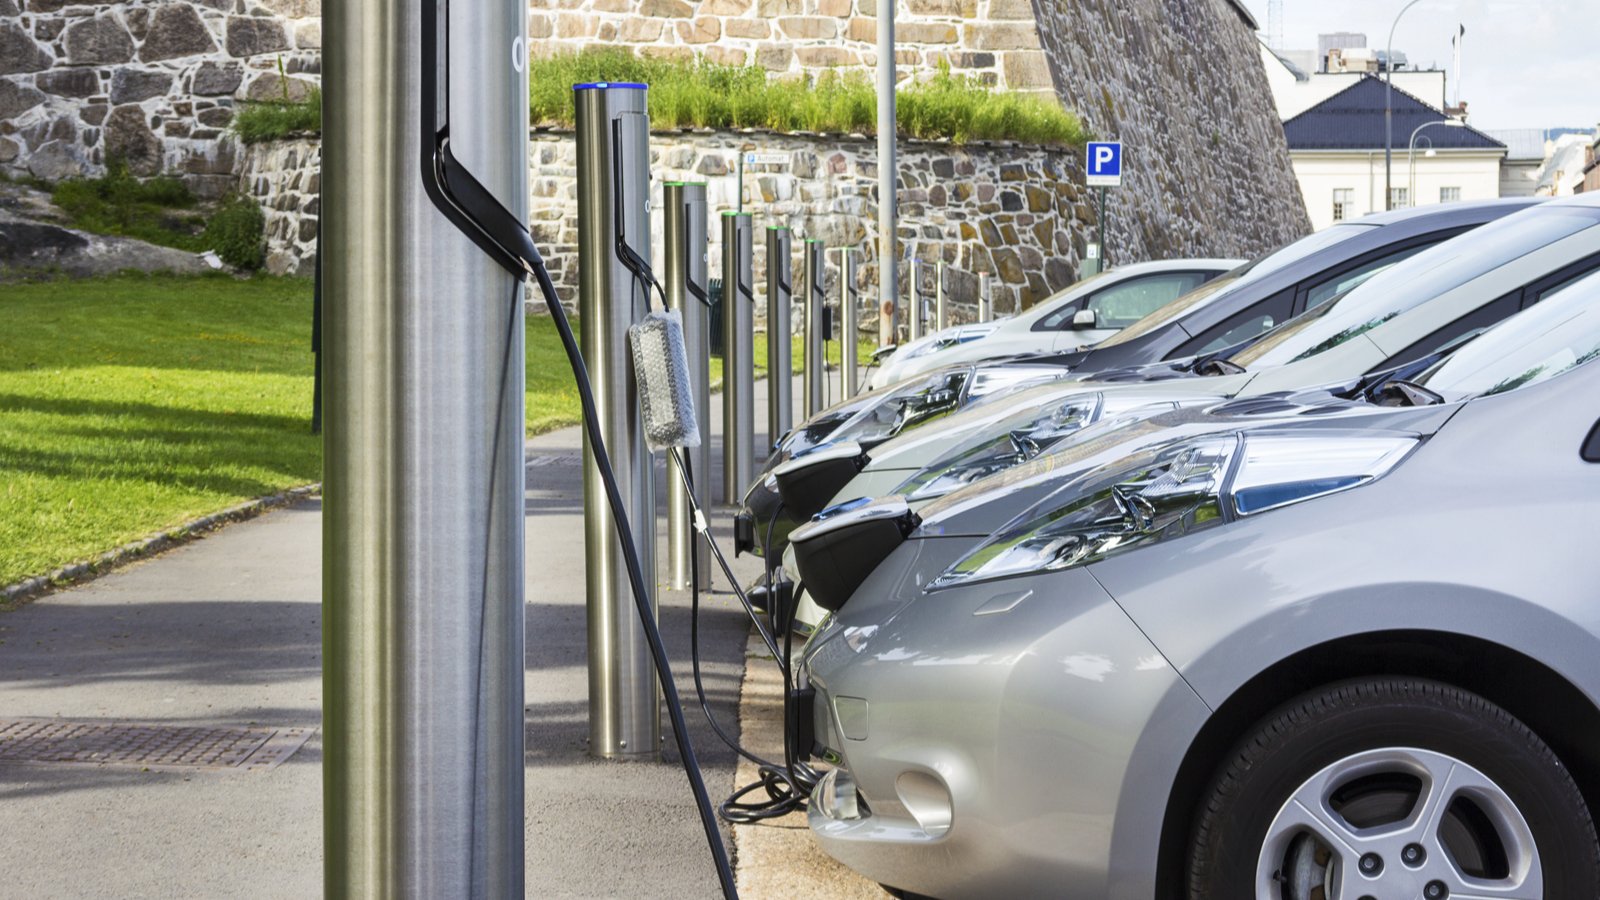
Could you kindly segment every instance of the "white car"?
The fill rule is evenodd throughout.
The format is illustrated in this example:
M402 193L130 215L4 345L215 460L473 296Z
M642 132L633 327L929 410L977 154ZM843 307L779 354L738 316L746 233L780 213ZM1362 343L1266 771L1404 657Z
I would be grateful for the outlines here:
M896 348L869 377L868 388L884 386L946 365L1022 355L1070 351L1099 342L1208 281L1243 264L1242 260L1216 259L1185 259L1135 264L1103 272L1075 284L1015 316L988 323L952 326Z

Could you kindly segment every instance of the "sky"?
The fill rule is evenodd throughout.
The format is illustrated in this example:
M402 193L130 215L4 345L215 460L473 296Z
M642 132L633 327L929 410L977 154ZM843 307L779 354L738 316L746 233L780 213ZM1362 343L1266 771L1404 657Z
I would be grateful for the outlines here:
M1568 127L1595 129L1600 113L1600 0L1420 0L1402 16L1394 37L1395 51L1403 51L1413 65L1451 68L1451 38L1461 24L1466 27L1460 97L1468 103L1470 124L1481 129ZM1404 0L1283 0L1283 49L1316 49L1318 34L1339 31L1366 33L1369 47L1382 48ZM1268 21L1268 0L1243 0L1262 27L1264 39Z

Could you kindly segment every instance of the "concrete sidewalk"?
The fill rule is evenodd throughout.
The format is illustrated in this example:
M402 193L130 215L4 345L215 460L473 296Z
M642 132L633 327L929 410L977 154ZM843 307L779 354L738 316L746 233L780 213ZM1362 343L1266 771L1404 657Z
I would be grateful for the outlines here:
M317 727L321 719L320 502L312 501L222 530L202 540L72 590L57 592L0 618L0 719L38 717L206 726ZM321 742L315 733L292 757L272 771L147 770L132 766L0 764L0 858L5 860L0 897L309 897L321 893ZM579 431L570 428L530 441L527 477L527 870L530 897L711 897L718 891L687 784L668 737L664 764L606 763L587 757L584 584ZM735 599L721 591L703 601L701 626L705 679L712 706L731 732L736 726L748 628ZM734 789L734 760L691 707L689 722L712 797L719 801ZM659 599L663 632L688 702L688 595L664 590ZM753 577L759 569L746 557L739 577ZM714 518L725 533L730 519L724 510Z

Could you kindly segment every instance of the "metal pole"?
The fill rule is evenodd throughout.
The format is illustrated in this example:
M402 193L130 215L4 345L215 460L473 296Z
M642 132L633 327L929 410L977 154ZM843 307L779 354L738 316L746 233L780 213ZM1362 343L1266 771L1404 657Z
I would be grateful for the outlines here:
M853 398L857 392L858 376L858 362L857 358L859 319L858 297L854 259L849 249L840 249L840 280L839 307L841 319L841 399Z
M1392 210L1392 151L1393 145L1392 110L1393 38L1401 17L1420 0L1410 0L1397 14L1393 22L1389 33L1385 59L1383 63L1385 78L1385 210Z
M1096 272L1104 271L1110 267L1108 250L1106 242L1107 208L1107 189L1104 185L1099 190L1099 212L1097 224L1098 230L1098 238L1100 258Z
M944 261L938 261L935 267L936 280L935 287L935 312L936 330L941 331L950 326L947 302L947 292Z
M692 471L695 498L702 507L709 501L711 479L709 392L710 334L709 330L707 186L704 182L668 182L665 187L664 220L664 282L669 306L682 311L686 351L701 439L700 447L686 449L683 455ZM711 560L706 545L693 529L691 508L677 473L668 471L669 584L678 590L691 587L691 577L697 570L702 590L711 587ZM677 467L677 456L668 456L668 469Z
M752 222L748 213L724 212L722 220L723 334L724 363L723 378L723 502L737 502L753 470L754 444L753 295Z
M820 240L806 239L804 246L804 278L807 292L804 304L805 329L803 395L805 414L808 418L825 408L826 344L830 336L824 325L826 314L825 269L825 245Z
M600 426L628 511L643 572L655 572L655 498L652 459L644 437L638 390L633 375L626 329L649 311L649 290L618 256L619 236L646 260L650 253L648 198L648 125L645 88L637 86L579 86L575 90L578 169L579 309L583 353L595 391ZM589 753L604 758L656 758L661 742L659 687L645 634L634 608L620 544L596 463L586 438L584 448L585 532L588 635Z
M990 291L990 275L986 273L979 273L979 293L977 305L978 322L982 323L990 321L993 316L992 298Z
M896 99L895 22L896 0L877 0L877 93L878 209L879 305L880 345L895 343L895 315L897 304L896 204L897 192Z
M768 226L766 236L768 415L768 445L775 445L793 426L792 295L792 234L786 226Z
M353 0L328 6L325 17L327 100L323 171L325 408L323 568L324 891L329 897L524 897L524 614L523 287L439 212L424 192L420 162L422 105L422 30L442 24L419 4ZM520 2L492 0L453 8L448 30L451 152L517 218L527 216L527 82L510 47L521 47L527 13Z

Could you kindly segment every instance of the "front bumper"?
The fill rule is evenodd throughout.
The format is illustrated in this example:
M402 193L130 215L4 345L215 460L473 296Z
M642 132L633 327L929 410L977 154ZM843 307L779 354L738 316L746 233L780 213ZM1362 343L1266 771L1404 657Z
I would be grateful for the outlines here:
M1081 569L925 593L919 588L971 546L968 540L918 539L899 548L807 645L803 665L815 697L816 739L851 777L861 800L854 818L830 818L824 803L814 803L809 819L814 835L828 853L874 881L947 900L1004 895L1075 897L1149 896L1154 884L1157 840L1173 774L1192 735L1204 720L1206 708L1087 571ZM1142 835L1145 846L1116 848L1115 838Z

